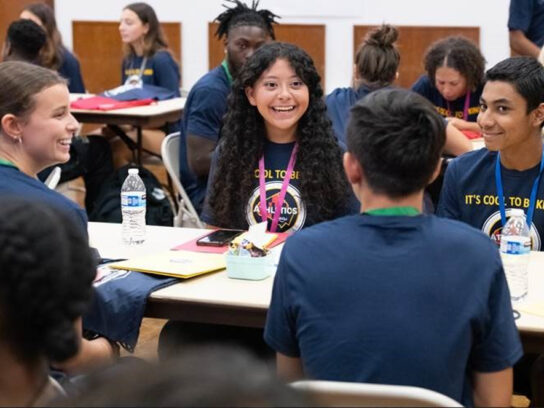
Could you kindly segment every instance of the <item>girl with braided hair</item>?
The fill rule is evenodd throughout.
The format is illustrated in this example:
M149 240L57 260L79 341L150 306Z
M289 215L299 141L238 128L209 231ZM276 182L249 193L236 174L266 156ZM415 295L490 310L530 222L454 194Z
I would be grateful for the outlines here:
M223 40L225 49L225 58L221 65L215 68L202 77L193 87L188 96L181 124L180 151L180 175L182 183L195 208L200 212L205 195L212 154L219 140L223 117L227 108L227 97L231 89L233 81L238 77L241 68L247 59L261 46L275 37L273 25L277 16L268 10L258 8L259 2L255 0L249 6L238 0L227 0L223 6L227 9L217 16L218 27L215 33L218 39Z
M40 202L34 202L18 198L1 196L0 201L0 400L0 406L41 406L64 392L58 383L49 376L48 366L54 362L62 362L74 357L80 349L81 341L77 326L78 320L90 302L92 290L92 281L95 275L95 266L85 235L61 213Z
M224 227L245 229L250 225L266 220L270 231L295 231L307 226L349 213L349 187L342 168L342 152L333 135L329 121L326 117L320 78L311 59L306 52L294 45L280 42L264 45L245 63L233 87L223 128L221 141L214 155L208 191L208 203L201 218L209 224Z

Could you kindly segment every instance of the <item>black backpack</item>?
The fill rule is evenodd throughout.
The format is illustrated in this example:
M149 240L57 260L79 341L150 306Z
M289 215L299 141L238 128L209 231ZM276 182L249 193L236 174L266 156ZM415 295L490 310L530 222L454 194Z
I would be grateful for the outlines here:
M137 167L139 170L139 175L146 187L146 225L152 225L173 226L173 214L171 205L160 183L154 175L144 167L131 165L127 165L118 169L106 179L97 198L93 211L88 216L90 221L120 223L122 222L121 207L121 201L120 197L122 184L128 175L128 169Z

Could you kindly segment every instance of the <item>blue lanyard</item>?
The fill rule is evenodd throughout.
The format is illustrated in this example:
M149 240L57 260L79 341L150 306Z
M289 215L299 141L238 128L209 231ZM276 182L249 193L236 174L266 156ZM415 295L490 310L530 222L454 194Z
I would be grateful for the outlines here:
M504 194L502 182L501 168L500 163L500 153L497 153L495 171L495 179L500 211L501 217L502 226L506 225L506 214L505 209ZM529 207L527 212L526 221L529 229L531 229L533 215L536 203L536 197L540 180L544 166L544 151L541 159L539 172L537 176L534 181L533 186L531 191Z

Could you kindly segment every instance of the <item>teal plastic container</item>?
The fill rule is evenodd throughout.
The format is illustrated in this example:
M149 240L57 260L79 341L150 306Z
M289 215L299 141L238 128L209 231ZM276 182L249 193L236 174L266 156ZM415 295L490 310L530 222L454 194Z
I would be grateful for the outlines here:
M262 280L272 275L277 267L276 263L277 259L271 253L264 257L259 257L239 256L228 254L225 255L226 261L227 276L234 279L255 280Z

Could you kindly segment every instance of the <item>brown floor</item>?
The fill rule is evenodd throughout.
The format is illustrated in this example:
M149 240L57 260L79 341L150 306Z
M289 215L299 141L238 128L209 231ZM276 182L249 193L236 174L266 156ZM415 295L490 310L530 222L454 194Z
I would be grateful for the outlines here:
M167 321L164 319L144 318L141 326L137 344L133 355L140 358L150 361L156 360L157 358L158 337L162 328ZM131 355L127 351L122 351L121 355Z

